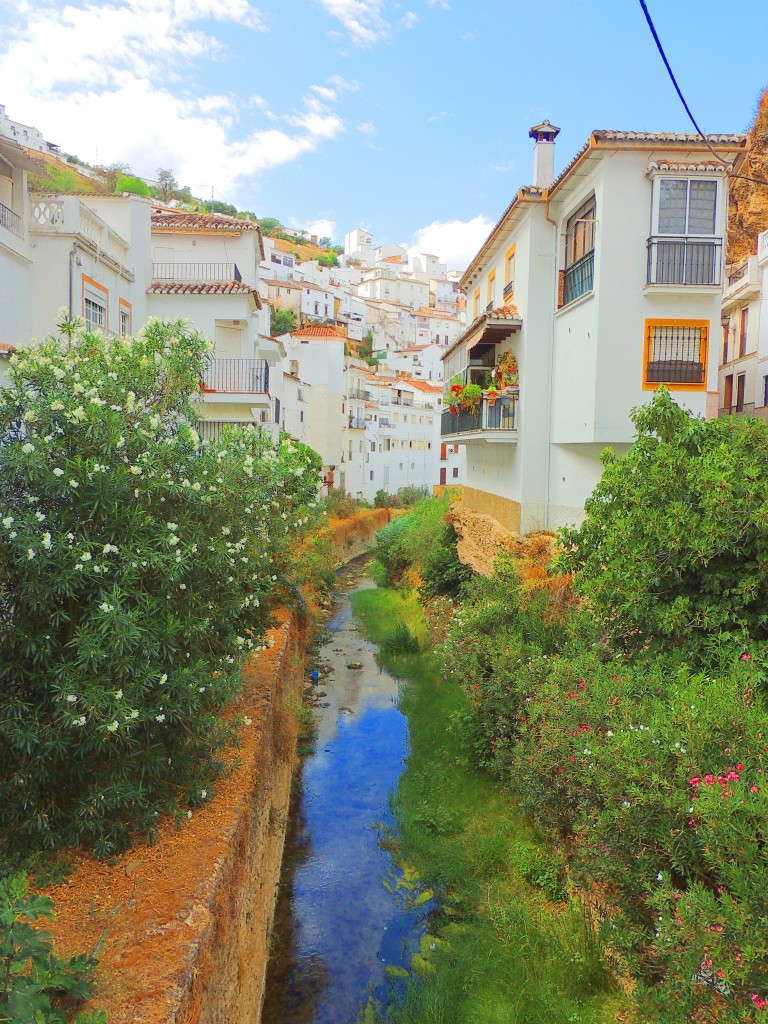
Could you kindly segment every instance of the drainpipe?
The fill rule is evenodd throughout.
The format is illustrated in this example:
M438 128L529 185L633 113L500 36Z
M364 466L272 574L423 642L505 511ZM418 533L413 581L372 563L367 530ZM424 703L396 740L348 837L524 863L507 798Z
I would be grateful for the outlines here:
M550 457L551 441L551 420L553 401L554 351L555 323L553 314L551 321L551 335L549 341L549 353L550 357L549 374L549 383L547 396L546 419L547 426L546 431L545 470L544 513L544 529L550 529L550 469L551 461ZM547 188L545 203L545 218L555 229L555 284L558 288L558 254L557 222L549 216L549 192Z
M74 262L73 262L78 249L78 244L75 240L69 254L69 299L68 310L70 318L73 316L73 306Z

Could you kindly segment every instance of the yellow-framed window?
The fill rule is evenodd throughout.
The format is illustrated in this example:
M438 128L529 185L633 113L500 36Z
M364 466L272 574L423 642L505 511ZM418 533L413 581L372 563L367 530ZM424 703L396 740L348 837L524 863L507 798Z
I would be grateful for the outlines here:
M665 319L646 319L644 325L645 336L643 374L643 390L653 390L662 385L674 390L706 390L707 361L710 323L705 320Z
M472 315L473 319L479 315L480 309L480 288L477 288L473 294L473 298Z
M512 245L507 251L505 255L504 266L504 284L503 299L505 305L510 303L514 300L516 246Z
M486 292L486 312L491 310L495 307L496 277L496 271L494 270L489 275L487 279Z

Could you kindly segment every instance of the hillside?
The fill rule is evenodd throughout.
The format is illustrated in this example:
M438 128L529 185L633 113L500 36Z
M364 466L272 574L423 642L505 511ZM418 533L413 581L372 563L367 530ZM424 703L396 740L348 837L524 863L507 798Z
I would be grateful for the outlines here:
M297 240L289 240L278 238L273 238L275 248L281 251L291 254L295 254L300 261L313 261L318 259L322 256L327 256L331 250L320 247L312 243L301 243Z
M756 252L756 236L768 228L768 186L735 178L731 181L728 232L728 263L735 263ZM768 88L759 103L755 118L749 129L751 148L742 171L747 176L768 180Z

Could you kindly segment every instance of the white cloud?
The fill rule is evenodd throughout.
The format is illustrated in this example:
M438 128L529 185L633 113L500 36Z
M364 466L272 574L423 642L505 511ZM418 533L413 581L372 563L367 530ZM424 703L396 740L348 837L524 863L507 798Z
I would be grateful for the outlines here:
M446 0L426 0L427 6L431 8L450 9L450 3Z
M437 254L443 262L448 264L449 269L465 269L486 239L495 223L481 214L467 221L456 220L443 222L435 221L415 232L410 243L406 245L411 257L423 253Z
M440 111L439 113L432 115L427 118L428 123L438 122L453 119L455 118L455 113L448 111Z
M508 174L515 170L516 166L516 161L512 159L503 164L496 164L492 166L492 170L497 173L504 174Z
M372 136L376 135L378 132L376 125L371 122L364 122L357 125L357 127L359 132L365 135Z
M325 218L319 218L306 225L306 229L311 235L315 235L319 238L328 237L334 240L336 237L336 230L337 226L335 221Z
M408 11L401 20L400 24L404 29L409 30L413 28L418 22L420 20L418 15L412 11Z
M370 46L386 38L389 33L389 25L382 15L381 11L383 0L318 0L322 8L332 17L340 21L356 45L363 46Z
M257 173L291 161L328 143L346 130L342 117L330 106L342 92L358 90L359 85L337 76L311 88L296 110L275 115L264 98L255 94L243 100L220 89L209 93L194 90L197 63L219 59L226 48L211 30L210 21L238 26L241 30L260 32L265 29L263 18L249 0L138 0L87 1L81 4L18 5L13 30L5 33L0 44L0 96L7 97L9 117L38 126L46 137L91 163L127 163L139 174L152 177L159 166L171 167L182 184L211 187L233 199L238 187ZM273 124L266 129L253 122L266 118Z

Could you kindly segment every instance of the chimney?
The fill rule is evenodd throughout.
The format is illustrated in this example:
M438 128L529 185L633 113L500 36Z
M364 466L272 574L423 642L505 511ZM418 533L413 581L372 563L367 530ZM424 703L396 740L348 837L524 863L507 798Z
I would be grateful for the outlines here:
M561 129L551 125L547 119L540 124L529 129L529 137L535 139L534 152L534 171L533 186L540 188L548 188L554 180L554 141Z

